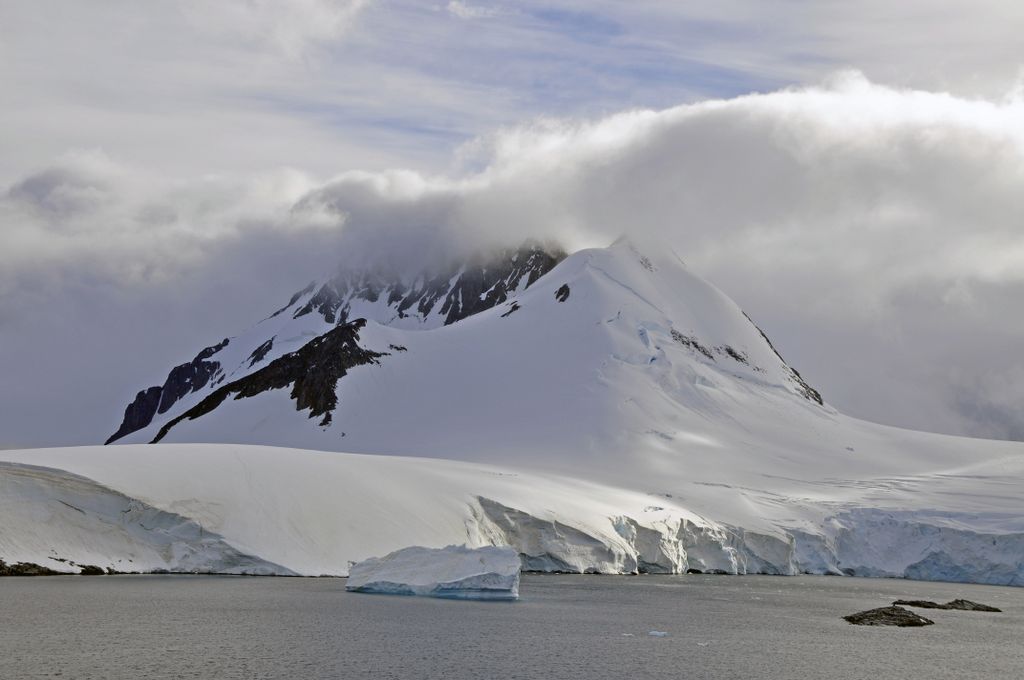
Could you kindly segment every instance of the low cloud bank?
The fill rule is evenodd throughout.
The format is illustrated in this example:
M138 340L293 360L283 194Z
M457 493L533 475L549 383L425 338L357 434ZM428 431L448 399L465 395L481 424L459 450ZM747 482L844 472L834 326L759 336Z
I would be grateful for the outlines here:
M124 375L104 374L112 398L159 379L161 369L272 310L296 288L340 263L382 259L396 266L535 237L557 239L570 248L604 245L623 233L665 242L737 300L771 335L785 356L837 406L855 415L911 427L996 437L1024 438L1024 415L1014 406L1024 399L1024 360L1016 354L1024 335L1020 304L1024 290L1024 191L1024 101L1012 95L1001 101L968 100L939 93L897 90L870 83L857 73L843 73L822 86L685 105L661 111L630 111L594 121L551 120L498 131L457 150L458 174L432 177L408 171L347 173L325 182L291 169L245 178L209 177L174 183L122 165L98 151L76 152L15 182L0 194L4 244L0 257L0 331L7 346L51 354L58 386L65 353L53 335L63 326L38 319L67 317L71 310L93 309L104 326L92 350L128 360ZM2 360L20 385L41 381L11 365L20 361L6 351ZM90 358L107 372L117 362ZM41 397L26 387L19 402Z

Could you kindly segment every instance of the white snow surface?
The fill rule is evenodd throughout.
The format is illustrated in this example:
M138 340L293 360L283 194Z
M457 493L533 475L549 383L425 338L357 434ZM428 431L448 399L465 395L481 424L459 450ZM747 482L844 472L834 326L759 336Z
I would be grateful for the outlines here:
M807 399L790 369L730 299L688 271L673 253L624 241L611 248L579 251L508 302L449 326L423 330L401 329L370 321L360 334L360 346L389 354L377 364L355 367L337 383L338 405L327 428L297 411L285 388L226 402L207 415L175 425L161 444L0 452L0 459L66 471L201 526L243 553L301 574L345 574L348 563L413 545L438 548L453 544L514 546L525 569L609 572L847 573L1024 585L1024 445L913 432L859 421ZM0 534L77 561L72 544L28 540L37 527L27 518L0 526ZM301 328L313 315L292 319L286 314L275 318L294 347L328 328ZM162 424L209 393L209 386L124 442L148 442ZM235 340L223 351L251 352ZM570 292L563 303L554 294L565 285ZM252 336L253 348L267 338Z
M86 565L121 572L201 572L260 575L291 574L290 570L241 553L218 536L189 519L174 513L160 510L82 477L58 470L5 462L0 464L0 517L4 518L0 532L0 557L10 564L30 562L58 572L77 573Z
M507 546L489 546L477 548L453 545L437 549L412 546L393 552L381 558L369 558L350 567L346 587L350 591L385 594L416 595L458 599L497 600L518 600L520 559L516 550Z

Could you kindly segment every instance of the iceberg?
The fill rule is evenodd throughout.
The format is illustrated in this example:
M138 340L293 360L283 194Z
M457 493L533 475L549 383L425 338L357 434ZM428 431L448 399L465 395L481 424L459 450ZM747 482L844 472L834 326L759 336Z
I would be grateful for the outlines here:
M444 548L434 549L417 546L407 547L380 558L373 557L351 566L345 590L368 593L414 595L459 599L490 600L517 600L520 574L520 558L514 548L493 546L478 548L451 545Z

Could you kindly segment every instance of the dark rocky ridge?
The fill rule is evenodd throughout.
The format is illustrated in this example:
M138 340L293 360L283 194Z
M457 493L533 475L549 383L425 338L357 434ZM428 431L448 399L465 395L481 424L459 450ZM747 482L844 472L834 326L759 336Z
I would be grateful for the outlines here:
M126 407L124 417L118 430L106 440L105 444L109 444L131 433L147 427L158 413L164 413L183 397L206 386L221 370L220 362L208 360L230 343L228 338L219 343L204 349L191 361L173 368L162 386L154 386L139 392L131 403Z
M383 297L397 319L415 316L425 319L437 307L446 326L505 302L510 294L521 286L528 287L553 268L567 256L559 247L528 241L518 248L508 248L451 264L430 274L422 274L413 278L387 274L379 271L342 272L323 284L312 283L294 294L286 305L274 313L273 317L291 310L307 295L313 295L291 313L295 319L312 313L320 314L328 323L342 325L348 322L352 303L360 299L375 303ZM226 340L205 349L190 362L173 368L162 386L154 386L140 391L126 409L119 429L104 442L108 444L149 426L157 415L165 413L183 397L205 387L222 374L221 364L209 359L227 344ZM274 338L270 338L249 356L249 368L261 363L273 347Z
M311 341L296 351L283 355L251 374L220 387L192 408L164 425L151 443L158 443L177 424L185 419L196 419L214 410L233 394L235 399L252 397L267 391L292 386L290 397L295 400L297 410L310 409L309 418L323 416L320 425L328 425L337 404L336 384L352 367L374 363L385 354L364 349L358 346L359 332L365 325L365 319L358 319L352 322L340 325Z
M800 393L807 399L820 405L824 405L823 399L818 391L812 387L805 381L797 370L790 366L785 361L763 330L753 322L747 314L743 312L744 317L754 326L771 349L775 354L787 367L790 373L790 378L797 386Z
M249 366L252 367L263 360L273 347L275 336L266 341L254 350L250 355L249 360L250 358Z
M565 258L567 254L561 249L530 241L515 249L504 249L486 256L477 256L410 280L406 277L389 275L373 271L341 273L321 285L307 302L293 313L294 319L314 312L320 314L329 323L344 323L348 319L352 302L358 300L377 302L382 299L394 311L396 319L417 316L424 319L437 309L443 318L443 324L448 325L501 304L525 282L525 287L531 285ZM292 305L312 289L308 288L293 297Z

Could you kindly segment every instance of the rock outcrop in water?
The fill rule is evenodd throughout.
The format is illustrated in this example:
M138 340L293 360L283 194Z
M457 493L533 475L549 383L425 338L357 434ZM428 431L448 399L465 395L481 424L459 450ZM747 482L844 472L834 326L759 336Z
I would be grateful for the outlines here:
M18 562L10 565L0 559L0 576L29 576L54 575L60 573L34 563L28 562Z
M896 606L890 606L864 611L843 617L843 619L854 625L877 626L913 627L933 625L934 622L902 607Z
M916 600L897 600L892 604L920 608L946 610L974 611L991 612L1001 612L1001 609L987 605L963 599L956 599L944 604L940 604L932 601Z

